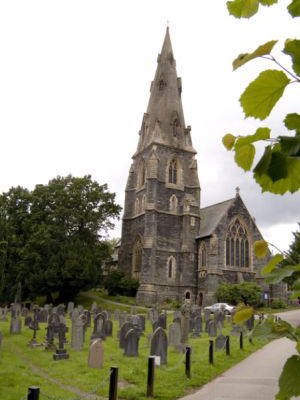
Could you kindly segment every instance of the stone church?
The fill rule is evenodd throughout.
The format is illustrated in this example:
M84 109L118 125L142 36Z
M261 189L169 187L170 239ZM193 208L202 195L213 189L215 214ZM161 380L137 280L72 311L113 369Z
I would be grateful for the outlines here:
M118 255L118 267L139 280L140 284L137 295L137 303L149 305L168 299L181 302L186 298L199 305L206 305L215 302L214 293L218 285L223 282L240 283L246 281L260 282L268 293L269 289L259 276L260 269L266 264L266 260L257 260L252 250L253 242L263 238L240 196L238 189L234 198L200 209L200 186L197 168L196 151L192 145L191 127L185 123L181 98L182 86L181 78L177 77L176 66L168 27L161 52L158 56L156 73L150 89L150 97L147 110L143 117L136 151L133 156L126 187L121 243Z

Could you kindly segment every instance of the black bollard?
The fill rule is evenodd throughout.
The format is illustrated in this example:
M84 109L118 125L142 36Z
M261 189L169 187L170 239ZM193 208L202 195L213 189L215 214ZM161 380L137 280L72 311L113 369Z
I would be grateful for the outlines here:
M213 364L214 360L213 358L214 344L213 340L210 340L209 343L209 363L212 364Z
M229 356L230 356L230 337L228 336L226 336L226 355Z
M189 346L186 347L186 351L185 368L185 373L187 378L191 378L191 347Z
M117 394L118 376L118 367L111 367L110 383L109 388L109 400L117 400Z
M149 356L148 361L148 367L147 386L147 397L153 397L154 389L154 384L155 366L155 356Z
M243 332L240 332L240 350L243 350Z
M39 400L40 388L38 387L32 386L34 387L29 387L28 389L28 393L27 400Z

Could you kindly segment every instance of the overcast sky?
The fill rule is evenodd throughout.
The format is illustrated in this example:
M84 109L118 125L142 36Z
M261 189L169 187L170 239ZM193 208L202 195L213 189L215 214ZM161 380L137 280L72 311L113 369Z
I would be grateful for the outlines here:
M150 0L122 0L100 1L54 0L48 1L10 0L0 2L0 132L1 136L0 181L0 192L7 191L10 187L19 185L31 189L38 183L46 183L57 175L81 176L89 174L100 183L107 183L110 191L117 192L117 202L123 206L125 186L132 156L136 149L142 118L147 106L150 84L155 72L157 56L160 52L168 20L178 76L182 77L183 87L182 98L186 124L192 126L192 138L197 155L202 194L201 207L234 197L236 185L250 213L254 216L263 236L283 250L287 249L300 218L300 194L280 196L261 194L250 173L246 174L234 164L233 153L226 151L221 142L222 136L229 132L236 134L251 134L260 126L270 126L274 135L287 134L281 121L288 112L299 112L299 88L296 96L297 85L290 85L268 119L264 121L244 118L238 99L245 87L264 69L274 69L275 65L265 60L256 60L233 72L231 64L238 54L253 51L258 46L272 39L280 39L274 53L286 66L290 66L289 57L282 54L284 39L299 37L299 19L292 20L285 8L290 1L280 0L280 5L261 9L258 15L249 20L236 20L228 14L225 0ZM120 236L122 222L118 222L111 236Z

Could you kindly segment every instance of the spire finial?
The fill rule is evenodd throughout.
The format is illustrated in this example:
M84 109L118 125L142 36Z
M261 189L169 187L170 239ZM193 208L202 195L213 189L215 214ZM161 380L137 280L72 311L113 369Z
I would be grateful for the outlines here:
M169 29L169 26L170 22L171 21L167 20L167 29Z
M237 186L235 190L236 190L236 196L238 196L240 191L240 188Z

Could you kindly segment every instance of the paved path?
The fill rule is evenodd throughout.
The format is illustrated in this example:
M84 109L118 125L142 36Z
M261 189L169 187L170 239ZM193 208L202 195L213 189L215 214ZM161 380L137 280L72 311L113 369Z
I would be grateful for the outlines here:
M278 391L278 380L284 364L287 358L296 353L295 343L283 337L268 344L206 385L194 394L183 397L181 400L274 400L275 395ZM300 323L300 310L296 310L278 314L283 319L296 326ZM293 399L300 399L299 397Z

